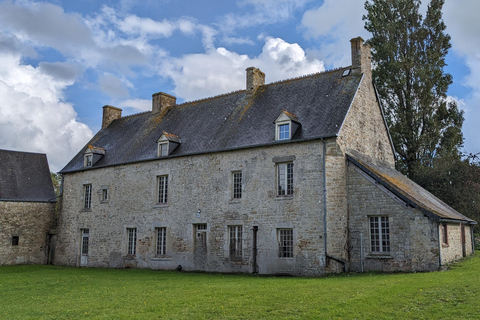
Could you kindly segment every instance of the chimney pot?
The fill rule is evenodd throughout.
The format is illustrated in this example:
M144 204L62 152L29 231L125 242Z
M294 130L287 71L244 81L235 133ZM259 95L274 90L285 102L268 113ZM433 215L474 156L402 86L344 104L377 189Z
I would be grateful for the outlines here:
M152 114L154 115L158 114L162 114L168 109L172 107L176 104L176 97L163 92L159 92L152 95Z
M122 109L114 107L115 106L105 105L103 108L102 129L104 129L108 127L112 121L113 121L122 117Z
M246 89L247 95L252 95L258 87L265 84L265 74L259 69L254 67L250 67L246 69Z

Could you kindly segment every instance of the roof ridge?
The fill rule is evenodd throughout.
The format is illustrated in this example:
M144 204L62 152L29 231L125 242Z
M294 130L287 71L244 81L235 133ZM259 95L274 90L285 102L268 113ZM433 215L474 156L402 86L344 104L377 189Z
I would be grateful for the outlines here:
M208 97L183 102L179 104L174 105L176 106L180 106L192 103L197 103L202 101L207 100L215 99L220 97L229 95L245 91L245 89L238 89L240 90L236 90L225 93L220 94Z
M316 72L300 76L284 79L271 82L266 85L275 84L276 84L284 82L289 82L289 81L301 79L310 77L322 74L325 74L340 70L340 69L344 69L351 68L351 66L346 66L348 67L339 67L327 70L322 71L320 72Z
M121 119L127 118L140 115L144 114L149 113L152 111L150 110L148 111L146 111L137 113L124 116L121 117Z

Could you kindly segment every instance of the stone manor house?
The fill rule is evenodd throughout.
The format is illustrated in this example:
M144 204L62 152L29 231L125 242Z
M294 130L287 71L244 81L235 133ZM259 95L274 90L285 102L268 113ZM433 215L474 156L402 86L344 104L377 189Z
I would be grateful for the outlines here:
M315 276L331 272L354 271L418 271L437 270L443 264L473 253L473 227L476 223L448 206L394 169L394 150L372 80L369 48L360 37L351 40L352 66L265 85L265 74L253 67L246 70L246 89L201 100L177 104L175 97L162 92L153 94L152 111L123 117L120 109L104 105L102 128L63 169L63 208L59 221L55 263L61 265L97 267L175 269L179 266L184 270Z

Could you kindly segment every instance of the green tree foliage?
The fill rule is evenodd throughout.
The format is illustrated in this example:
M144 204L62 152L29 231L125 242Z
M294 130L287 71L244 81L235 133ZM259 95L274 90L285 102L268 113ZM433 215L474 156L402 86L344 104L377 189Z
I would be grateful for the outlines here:
M463 112L459 110L455 102L447 99L446 92L453 78L442 70L445 65L445 57L450 47L450 36L444 32L446 27L442 19L442 8L445 0L431 0L428 7L425 20L419 12L420 0L367 0L365 6L367 13L363 18L366 30L372 33L372 37L368 42L372 47L373 77L382 103L385 109L386 118L397 154L397 168L414 180L427 168L432 168L434 159L441 157L460 157L459 148L464 144L461 129L463 122Z

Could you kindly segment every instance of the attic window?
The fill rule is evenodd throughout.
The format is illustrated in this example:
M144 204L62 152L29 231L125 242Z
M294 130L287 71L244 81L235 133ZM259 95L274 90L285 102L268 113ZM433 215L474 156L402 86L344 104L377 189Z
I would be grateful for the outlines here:
M84 165L86 167L90 167L92 166L93 158L93 154L89 153L90 154L85 154Z
M350 73L351 69L348 69L344 71L342 75L342 77L348 76Z
M157 156L160 157L164 157L170 155L178 145L180 145L181 141L179 136L165 132L163 132L159 139L157 141Z
M299 126L299 123L296 115L285 110L284 109L280 115L277 118L275 122L274 122L276 126L275 131L275 140L278 141L288 140L292 139L292 138Z

